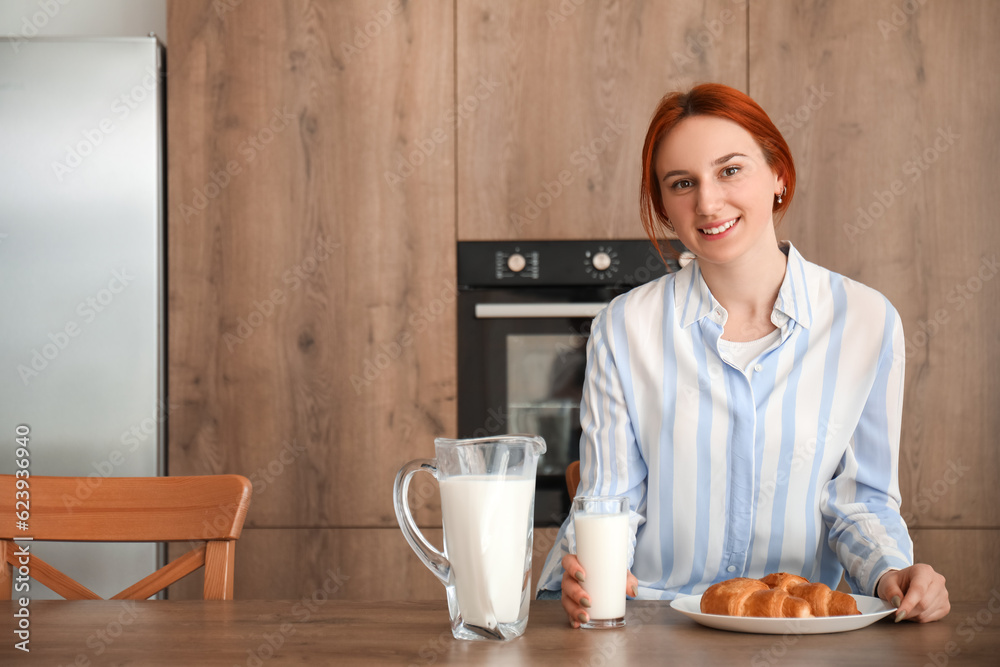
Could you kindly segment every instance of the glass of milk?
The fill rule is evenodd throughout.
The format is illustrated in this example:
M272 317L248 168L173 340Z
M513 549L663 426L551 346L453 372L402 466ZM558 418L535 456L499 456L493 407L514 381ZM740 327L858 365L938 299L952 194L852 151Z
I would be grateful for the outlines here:
M526 627L531 593L530 587L535 474L539 456L545 452L545 442L541 437L529 435L511 435L465 440L435 439L436 459L418 459L405 464L397 474L394 487L394 505L397 519L404 536L417 555L446 587L453 637L460 639L488 639L507 640L522 635ZM440 489L444 543L443 553L429 543L414 522L407 500L409 483L413 475L419 471L429 472L436 478Z
M612 628L625 626L627 561L629 538L629 503L627 498L622 496L581 497L574 498L572 509L576 544L576 555L585 573L585 580L581 583L592 605L587 610L589 622L581 624L581 628Z

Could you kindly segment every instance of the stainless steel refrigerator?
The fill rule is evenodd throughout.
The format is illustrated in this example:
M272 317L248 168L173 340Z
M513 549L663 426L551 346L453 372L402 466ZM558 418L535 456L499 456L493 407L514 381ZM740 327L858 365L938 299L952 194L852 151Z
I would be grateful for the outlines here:
M141 38L0 38L0 328L0 473L13 474L15 431L21 424L30 428L30 474L89 477L65 503L83 502L91 488L109 476L152 476L164 474L165 422L170 407L165 403L164 120L163 49L154 36ZM162 554L157 544L118 545L35 543L33 552L106 598L155 570ZM59 597L33 581L31 598Z

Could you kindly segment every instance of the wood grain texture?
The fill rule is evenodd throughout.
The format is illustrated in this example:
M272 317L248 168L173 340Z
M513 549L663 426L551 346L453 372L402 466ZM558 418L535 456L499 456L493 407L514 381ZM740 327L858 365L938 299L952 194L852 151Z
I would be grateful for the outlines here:
M61 541L130 542L186 540L238 540L251 500L251 488L248 479L235 475L214 476L125 478L31 476L30 481L30 534L36 540ZM11 539L24 535L15 525L15 476L0 474L0 537Z
M27 563L21 562L21 556L13 556L20 546L8 540L1 540L4 544L4 548L7 555L7 565L29 566L30 577L64 598L70 600L101 599L101 597L82 584L78 582L37 556L30 556ZM9 585L0 592L0 599L12 599L12 591Z
M914 544L915 556L918 561L930 563L946 577L950 600L955 601L980 602L988 598L990 591L1000 588L1000 529L923 529L917 528L910 531Z
M206 546L202 545L181 555L156 572L108 599L133 599L142 600L151 597L175 581L181 579L206 564ZM222 591L213 590L204 599L232 599L232 591L230 586L229 596L223 596ZM216 581L227 576L227 570L214 565L215 570L218 574L209 581ZM224 542L225 546L233 542Z
M638 215L640 155L648 122L658 100L667 92L712 79L746 90L746 5L726 0L642 2L637 0L594 2L475 0L457 3L457 82L456 111L458 122L458 240L644 238Z
M176 559L115 595L113 599L145 599L205 564L204 593L206 599L232 599L234 542L239 538L250 502L251 484L247 478L235 474L195 477L110 478L34 476L30 478L30 534L33 541L92 542L124 542L193 541L193 551L185 554L180 550ZM0 551L10 565L27 566L31 577L67 599L101 599L94 592L36 556L29 555L27 564L15 552L11 539L24 535L14 524L15 475L1 475L0 480ZM1 578L0 598L9 599L11 595L10 576Z
M444 599L445 589L439 581L421 562L406 542L398 529L255 529L247 528L240 540L236 562L234 595L236 599L299 599L316 595L349 600ZM557 527L534 530L532 570L532 592L537 584L545 559L555 540ZM197 572L170 587L168 594L171 600L200 598L202 589L201 575ZM422 528L422 532L439 549L442 544L441 528ZM170 545L170 556L181 553L187 545Z
M904 515L914 527L995 527L1000 525L1000 510L995 481L1000 472L996 435L1000 430L1000 280L996 279L1000 249L1000 228L992 221L1000 199L991 174L1000 154L1000 127L995 110L1000 101L1000 49L993 33L1000 22L1000 4L988 0L916 3L912 12L900 12L891 1L800 2L794 5L774 0L753 0L750 5L750 91L782 129L797 161L799 189L781 232L809 259L882 291L900 312L906 334L906 380L900 471ZM979 550L963 555L975 561L996 563L997 553ZM996 542L986 540L969 543L979 549Z
M455 432L454 167L449 146L424 159L398 183L388 175L430 139L453 104L452 3L316 2L214 3L210 0L174 0L168 4L170 92L168 109L170 169L169 389L172 403L169 442L170 474L241 472L253 480L256 497L248 526L395 526L391 502L392 478L404 460L433 454L433 437Z
M269 665L480 665L521 667L525 665L703 665L707 667L741 665L881 666L886 665L991 665L1000 651L1000 624L996 620L1000 591L993 590L974 602L958 604L947 618L932 624L892 623L891 618L847 634L773 635L726 632L705 628L660 601L627 602L625 629L609 631L590 631L570 628L559 601L532 601L525 635L511 642L453 640L445 600L367 602L332 600L305 603L301 600L147 601L123 604L109 601L39 601L32 604L32 662L46 665L71 664L81 655L90 662L120 665ZM15 603L0 603L0 630L10 634ZM0 644L0 661L25 660L10 641Z

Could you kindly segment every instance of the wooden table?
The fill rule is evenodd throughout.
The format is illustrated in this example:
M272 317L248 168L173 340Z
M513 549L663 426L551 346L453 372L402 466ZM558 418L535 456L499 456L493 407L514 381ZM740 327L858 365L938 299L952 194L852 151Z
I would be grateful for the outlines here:
M619 630L587 631L570 629L558 601L533 601L526 635L510 642L462 641L452 639L445 602L405 602L289 601L34 601L30 607L30 656L13 648L13 602L0 601L0 664L71 665L215 665L255 667L283 665L565 665L601 667L607 665L857 665L997 665L1000 660L1000 591L981 603L956 604L948 618L934 624L892 623L891 618L860 630L842 634L796 636L738 634L704 628L660 602L628 602L627 627Z

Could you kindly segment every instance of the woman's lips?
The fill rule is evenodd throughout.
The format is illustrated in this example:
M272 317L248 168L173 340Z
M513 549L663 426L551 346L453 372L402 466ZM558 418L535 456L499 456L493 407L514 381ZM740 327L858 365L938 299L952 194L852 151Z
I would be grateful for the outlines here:
M715 240L720 239L728 235L737 224L741 221L741 216L727 221L703 229L699 229L700 234L707 239Z

